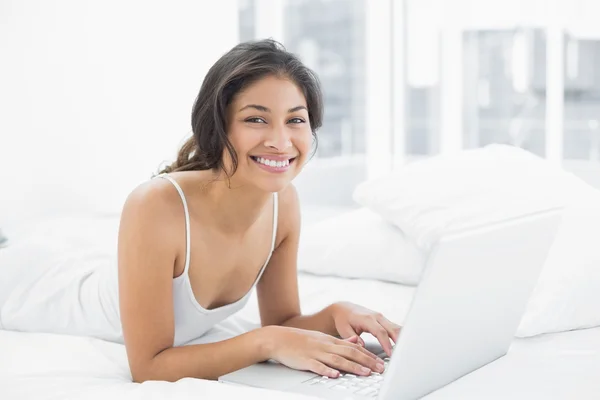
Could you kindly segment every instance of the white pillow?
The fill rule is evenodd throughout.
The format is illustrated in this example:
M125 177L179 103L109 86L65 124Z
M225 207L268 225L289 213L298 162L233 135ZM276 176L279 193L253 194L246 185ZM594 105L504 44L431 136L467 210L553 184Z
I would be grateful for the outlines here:
M505 145L491 145L480 149L468 150L450 156L437 156L410 164L396 172L359 184L354 192L354 198L357 203L374 211L398 227L416 242L419 247L429 250L434 242L446 231L491 222L550 208L565 206L567 199L565 191L571 183L563 178L562 171L544 160L522 149Z
M517 336L526 337L548 332L556 332L600 326L600 192L592 188L582 189L580 195L565 211L561 227L551 248L543 270L530 300L527 310L522 319Z
M314 224L302 229L298 257L298 270L314 274L352 278L360 278L387 281L409 285L414 285L419 281L425 261L425 254L397 228L383 220L380 216L364 207Z
M483 223L516 213L531 211L557 205L565 205L563 220L516 335L524 337L550 332L557 332L596 326L600 326L600 223L600 192L570 173L526 151L508 146L494 145L484 148L462 152L453 156L435 157L411 164L396 173L361 184L354 193L355 200L383 216L388 221L398 226L422 248L428 248L444 230L467 225Z

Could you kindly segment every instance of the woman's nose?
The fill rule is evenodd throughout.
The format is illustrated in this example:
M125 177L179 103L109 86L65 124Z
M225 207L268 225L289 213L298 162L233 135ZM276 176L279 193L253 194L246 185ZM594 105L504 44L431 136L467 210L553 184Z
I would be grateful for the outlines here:
M270 131L269 137L265 141L265 146L276 149L279 151L284 151L292 145L291 140L291 135L285 127L278 127Z

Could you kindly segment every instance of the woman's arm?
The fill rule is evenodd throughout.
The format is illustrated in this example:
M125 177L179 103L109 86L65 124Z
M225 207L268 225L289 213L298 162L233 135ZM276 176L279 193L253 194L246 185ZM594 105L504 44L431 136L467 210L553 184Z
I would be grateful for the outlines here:
M254 330L227 340L213 343L171 347L155 355L145 364L144 368L139 368L133 377L134 381L139 382L150 380L160 380L173 382L186 377L215 380L220 376L269 359L269 349L267 340L269 327Z
M317 331L336 336L338 333L333 322L332 313L333 306L328 307L320 312L313 315L301 315L298 291L297 270L297 259L301 222L299 201L296 188L290 183L279 195L279 210L278 233L279 242L260 281L257 286L257 290L262 326L278 325Z
M257 330L223 342L173 348L174 334L174 323L172 289L172 281L178 243L185 243L184 218L177 193L168 182L161 186L157 180L144 184L134 190L127 199L123 209L119 231L118 259L120 308L125 344L133 380L139 382L150 380L163 380L174 381L186 377L214 379L224 374L267 359L269 355L268 341L270 337L265 329Z
M321 311L312 315L302 315L300 310L297 277L297 260L300 232L300 209L298 197L294 186L290 184L285 190L280 193L280 207L279 230L278 235L281 239L257 288L262 326L278 325L322 332L334 336L339 336L347 338L366 332L375 335L387 354L391 354L392 347L390 343L390 338L396 342L400 330L399 326L389 321L381 314L350 303L337 303L330 305ZM359 343L363 344L361 339Z
M334 336L339 336L340 334L335 326L333 316L333 311L337 304L332 304L319 312L311 315L299 315L291 318L282 323L283 326L293 327L303 329L319 331Z

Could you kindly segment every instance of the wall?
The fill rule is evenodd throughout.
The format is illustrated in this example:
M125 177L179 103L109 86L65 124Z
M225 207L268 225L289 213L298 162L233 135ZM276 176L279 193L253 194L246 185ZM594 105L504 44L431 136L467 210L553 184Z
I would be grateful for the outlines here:
M78 212L114 213L119 211L125 197L132 188L152 174L163 160L172 158L185 137L190 133L190 116L192 105L206 71L219 56L236 44L238 36L237 0L213 1L181 0L176 2L132 0L123 1L113 0L0 0L0 227L49 213Z

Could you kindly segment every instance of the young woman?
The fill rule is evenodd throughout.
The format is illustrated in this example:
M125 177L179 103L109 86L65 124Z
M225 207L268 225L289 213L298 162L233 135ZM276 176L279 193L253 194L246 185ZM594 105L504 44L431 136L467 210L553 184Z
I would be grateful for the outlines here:
M175 162L131 192L122 210L118 241L118 279L109 280L119 289L99 291L100 305L81 305L89 296L79 296L78 306L66 314L82 316L77 324L71 320L59 329L51 326L60 318L38 308L43 300L30 305L24 296L2 315L6 329L32 330L46 317L47 331L87 334L124 342L134 381L159 380L173 381L186 377L211 379L258 362L273 359L292 368L312 371L330 377L337 377L340 370L365 375L383 370L383 362L364 348L360 333L367 332L377 337L387 354L391 354L391 340L396 341L401 328L380 314L354 304L336 303L313 315L301 315L298 295L296 261L300 229L299 198L291 182L309 159L316 130L321 126L323 109L322 95L316 76L295 57L273 40L238 44L214 64L206 76L192 111L193 135L182 147ZM255 285L257 290L262 327L227 340L213 343L184 345L245 306ZM90 323L99 319L113 328L110 335L100 328L93 330ZM26 326L34 314L39 316L33 326ZM58 285L45 281L55 294ZM80 287L90 276L82 274ZM61 288L60 293L81 292ZM29 309L28 319L20 318Z

